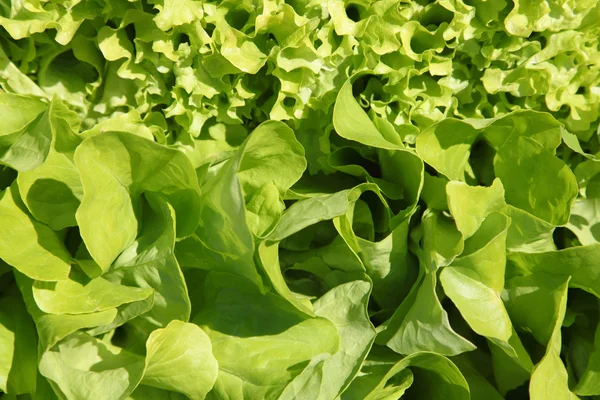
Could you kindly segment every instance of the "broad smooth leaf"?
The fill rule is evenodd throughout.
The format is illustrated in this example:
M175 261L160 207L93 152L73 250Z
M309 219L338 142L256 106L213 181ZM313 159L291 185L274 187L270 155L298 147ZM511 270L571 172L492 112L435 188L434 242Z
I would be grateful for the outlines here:
M577 194L577 184L575 176L566 164L537 142L527 137L519 137L519 138L503 146L496 156L494 166L497 176L503 183L506 195L506 202L530 213L554 225L562 225L568 222L571 204Z
M278 296L271 293L263 294L248 280L224 273L210 272L206 280L204 307L194 320L207 334L211 341L214 355L219 365L219 374L213 390L209 395L209 399L225 397L240 399L248 397L269 399L278 397L290 381L301 372L306 362L323 353L336 354L340 345L340 339L336 326L330 320L320 317L314 318L304 315Z
M0 299L0 391L13 395L31 393L36 391L37 359L36 344L37 340L33 323L26 310L25 305L15 287L11 292L3 293Z
M423 131L417 138L416 147L417 152L423 160L445 176L452 180L464 181L464 176L466 167L470 153L470 149L480 132L470 124L457 120L448 119L440 122Z
M507 272L507 276L526 275L541 273L549 274L566 278L570 276L569 285L590 292L596 296L600 296L600 270L598 262L600 255L600 245L595 244L590 246L569 248L562 250L537 253L509 253L508 257Z
M0 193L0 224L4 229L3 234L0 238L0 258L24 274L34 279L50 281L66 280L70 270L70 255L60 239L59 235L47 226L31 217L21 199L19 194L17 184L13 185Z
M316 362L314 366L310 365L287 386L280 399L293 399L305 393L307 383L315 386L310 390L318 394L317 399L328 399L335 398L347 388L357 374L373 343L375 336L375 330L368 318L367 309L367 301L370 290L370 283L363 281L354 281L335 287L319 299L314 305L314 311L317 316L326 318L333 322L337 328L340 336L340 347L337 353Z
M177 226L177 237L184 237L192 234L196 227L199 216L199 190L196 176L190 161L183 153L157 144L134 135L116 132L103 134L84 140L75 153L75 164L80 172L84 191L84 196L76 214L82 237L90 253L102 270L106 271L119 254L134 242L139 228L138 218L140 197L145 191L162 193L172 205L177 215L186 215ZM97 154L104 154L100 159Z
M488 215L492 212L501 210L504 205L504 189L500 180L497 178L489 188L481 187L473 187L468 185L463 182L453 181L449 182L446 186L449 210L455 219L458 230L462 233L464 238L468 238L474 234Z
M341 397L345 400L396 398L401 397L409 387L411 391L420 398L437 399L471 399L468 385L458 368L448 359L435 353L423 352L417 352L394 362L389 356L378 357L377 352L372 359L368 359L363 366L361 376L357 379L353 383Z
M507 282L507 306L512 319L517 326L532 333L536 340L547 347L545 354L533 370L529 387L529 391L531 399L549 399L553 398L566 399L574 399L578 398L569 389L567 371L560 357L562 343L561 338L561 329L567 305L567 294L569 279L540 273L523 277L516 277Z
M81 272L74 269L71 273L70 279L65 281L53 282L34 281L33 286L33 296L39 308L46 313L59 314L83 314L107 310L127 303L153 301L154 290L150 288L140 288L115 284L102 277L90 279Z
M208 336L196 325L175 320L171 322L164 328L155 330L150 334L146 346L146 368L143 379L142 384L170 391L182 393L192 400L203 399L212 388L217 377L218 369L218 364L212 353L212 347Z
M73 156L75 149L81 140L76 134L80 123L77 114L71 111L61 101L53 100L46 111L40 117L40 123L49 127L51 134L51 145L47 157L41 165L34 169L20 173L17 179L21 197L31 213L36 219L48 225L55 230L77 225L75 214L83 195L83 191L78 170L74 167Z
M175 213L172 207L161 197L147 192L146 197L148 205L143 208L144 224L137 240L118 257L114 264L114 269L102 277L113 283L128 286L133 286L144 289L153 289L154 301L151 309L132 322L136 327L138 331L149 333L156 328L165 326L173 320L189 321L191 307L187 288L184 278L174 254L175 236Z
M411 354L423 351L429 351L444 355L451 356L476 349L473 344L455 332L450 325L447 312L443 309L435 289L437 279L433 273L426 273L421 279L420 284L415 285L409 295L395 312L385 330L380 333L378 338L377 343L385 344L390 348L400 354Z
M39 366L40 371L50 382L52 386L67 398L90 398L112 400L125 399L135 388L141 380L144 372L144 358L83 333L79 332L68 336L47 352L42 355Z
M358 142L365 145L383 149L395 150L404 148L399 137L395 132L386 135L386 131L379 131L375 125L370 119L353 97L352 90L352 86L353 78L349 78L344 84L338 93L333 112L333 123L337 132L341 137Z

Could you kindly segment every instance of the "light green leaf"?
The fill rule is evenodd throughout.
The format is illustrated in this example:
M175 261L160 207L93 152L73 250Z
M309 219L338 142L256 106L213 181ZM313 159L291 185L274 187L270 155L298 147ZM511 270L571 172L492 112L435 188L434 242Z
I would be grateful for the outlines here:
M307 315L314 316L314 313L312 305L308 299L298 296L291 291L286 283L282 274L278 254L279 250L277 242L267 242L265 241L260 244L258 248L258 255L261 265L269 279L275 290L279 295L288 301L300 311L306 313Z
M337 133L342 137L346 139L355 141L365 145L377 148L395 150L404 148L398 135L394 136L383 131L378 130L377 128L353 97L352 90L352 84L354 76L345 82L338 93L333 112L333 123Z
M522 209L554 225L562 225L568 222L571 204L576 196L578 189L575 177L567 165L531 138L520 137L515 140L503 146L496 156L494 163L496 174L501 180L505 189L507 203Z
M600 246L596 244L588 246L569 248L562 250L537 253L508 253L507 276L526 275L542 273L560 276L564 278L571 277L569 283L571 287L579 288L589 292L596 296L600 296L600 270L599 266Z
M452 219L441 213L427 211L422 218L423 233L422 246L422 262L427 269L434 270L439 267L451 264L453 260L465 250L465 242Z
M377 343L384 343L393 350L400 354L411 354L423 351L429 351L444 355L451 356L476 349L473 344L455 332L450 325L447 312L442 308L440 301L435 290L436 278L433 273L426 273L419 284L414 286L411 293L397 310L384 331L379 334Z
M144 224L137 240L118 257L114 264L114 268L102 277L115 284L154 290L154 301L152 309L130 322L139 331L149 333L158 327L163 327L173 320L181 320L185 322L189 320L191 308L188 292L184 278L174 254L175 236L175 214L173 208L159 195L147 193L148 206L143 208Z
M36 219L48 225L53 229L57 230L76 225L75 213L83 196L83 191L78 172L73 162L73 154L76 147L82 140L76 136L79 123L78 116L73 112L67 109L63 103L54 99L48 108L40 117L40 122L49 127L51 134L51 145L48 155L43 164L34 169L19 173L17 180L21 197L31 213Z
M171 204L178 215L186 215L177 225L177 237L189 236L196 228L199 215L199 190L195 172L188 158L182 153L134 135L114 132L104 134L86 139L75 151L75 163L80 173L84 191L84 196L76 214L82 237L90 253L104 272L120 253L133 243L138 232L139 197L146 191L162 193Z
M102 277L90 279L81 272L73 269L69 280L56 282L35 281L33 285L33 295L36 303L43 312L54 314L83 314L107 310L129 303L153 300L154 289L148 288L139 288L115 284Z
M285 207L282 201L278 190L274 183L271 181L266 183L258 189L250 199L246 207L246 215L247 223L251 231L258 237L263 237L272 231L280 219Z
M167 31L173 27L191 23L195 20L202 18L203 14L202 3L197 1L187 0L180 1L178 0L165 0L155 4L155 8L159 10L158 14L154 17L154 21L160 30Z
M0 390L11 395L25 394L35 392L36 388L37 368L37 356L36 345L37 339L34 327L18 291L15 287L9 292L4 292L0 298Z
M600 223L600 199L594 198L590 199L580 198L574 201L571 208L571 213L569 221L566 226L570 230L574 233L581 244L585 246L595 244L600 242L600 226L597 224Z
M168 324L165 328L156 330L151 333L146 344L146 368L142 382L145 385L181 393L193 400L205 398L207 393L211 390L217 378L218 370L218 364L212 353L212 347L208 336L196 325L175 320Z
M13 185L0 193L0 225L4 230L0 238L0 258L24 274L34 279L52 281L67 280L70 269L70 256L59 236L47 226L35 220L28 214L19 194L17 184Z
M324 318L311 318L299 312L286 301L271 293L261 294L250 281L228 274L210 272L206 280L204 307L194 320L210 337L213 348L213 353L219 364L219 375L209 399L226 397L235 399L250 398L272 399L278 397L290 381L301 372L306 362L323 353L336 354L340 345L340 338L334 323Z
M135 388L141 380L144 372L144 358L83 333L79 332L70 335L41 356L39 367L41 374L48 378L55 391L62 393L65 398L74 399L92 398L102 400L116 400L125 399Z
M484 187L470 186L463 182L453 181L449 182L446 186L447 200L449 209L456 222L457 228L463 235L465 240L474 234L488 215L492 212L501 210L504 205L504 190L502 183L499 179L495 179L492 185L488 188Z
M555 226L519 208L510 205L506 205L502 212L510 218L511 222L508 230L506 243L508 250L518 252L541 252L555 250L556 246L552 236Z
M560 357L561 349L561 329L567 305L567 294L569 279L541 273L524 277L516 277L507 282L507 308L515 325L530 332L540 344L547 345L545 355L535 367L532 373L529 389L531 399L574 399L578 398L569 390L567 371Z
M254 251L254 240L246 222L246 215L244 199L237 174L243 154L243 145L235 155L221 166L214 178L202 187L202 195L200 201L200 220L194 235L178 243L176 253L181 266L209 270L218 268L222 271L245 277L257 283L260 281L253 259Z
M450 179L455 180L464 181L464 176L468 161L471 146L479 135L479 131L469 124L458 120L446 119L425 129L417 138L416 143L416 150L420 157L427 163Z
M342 396L342 400L367 399L372 400L397 398L401 397L407 388L411 386L411 392L420 398L435 399L449 399L458 400L471 398L467 382L457 367L448 359L438 354L425 352L419 352L403 358L395 363L388 359L379 359L367 360L363 366L362 373ZM406 374L405 370L410 370L411 374Z
M294 136L294 132L284 123L277 121L269 121L258 126L250 135L244 148L238 174L239 179L244 195L248 197L252 195L267 182L273 182L282 196L299 179L306 168L306 161L304 157L304 149Z
M68 335L77 331L89 328L94 328L107 325L113 322L117 316L118 310L114 308L99 312L88 314L79 314L75 315L65 314L48 314L41 311L34 300L32 289L33 281L24 275L17 274L16 279L29 313L34 320L39 338L39 353L42 354Z
M510 146L521 138L527 138L531 139L553 154L562 141L563 126L551 114L529 110L519 110L493 120L490 125L484 128L483 135L496 151L502 150L503 146Z
M452 265L455 266L465 267L473 271L477 280L500 294L504 286L504 281L506 258L506 244L507 232L511 222L505 215L498 213L491 213L483 222L477 232L466 241L464 250L461 255L454 260Z
M328 399L335 398L348 387L358 372L363 361L367 356L375 337L375 330L368 318L367 309L367 302L370 291L370 284L363 281L354 281L335 287L315 302L314 309L317 316L326 318L333 322L337 328L340 336L340 348L336 353L321 360L317 358L313 358L314 366L310 365L286 387L280 399L294 399L305 393L318 393L317 399Z
M477 334L507 342L512 333L512 326L510 320L498 293L479 281L477 276L472 269L457 267L446 267L441 273L440 280L445 293L457 307L469 325Z
M356 202L362 192L377 187L368 183L349 190L342 191L329 195L318 196L296 202L284 213L279 223L272 233L269 235L268 240L273 241L279 241L303 229L320 221L332 219L345 214L352 203Z
M27 171L37 167L43 163L48 154L52 137L46 125L39 116L47 106L37 98L5 93L0 93L0 111L5 118L0 133L0 162L18 171Z

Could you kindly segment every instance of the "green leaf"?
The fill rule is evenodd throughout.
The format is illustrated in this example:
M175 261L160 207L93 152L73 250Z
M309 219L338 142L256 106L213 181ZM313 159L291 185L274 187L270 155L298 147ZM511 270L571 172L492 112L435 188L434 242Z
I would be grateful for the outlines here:
M477 334L507 342L512 333L512 326L510 320L498 293L479 281L476 273L472 269L457 267L446 267L441 273L440 280L445 293L457 307L469 325Z
M51 133L46 129L46 125L40 115L46 107L44 103L33 97L23 96L6 93L0 93L0 111L5 118L0 134L0 162L20 171L28 171L42 164L50 151Z
M376 190L376 186L372 184L365 184L357 186L353 189L341 191L330 195L322 195L296 202L284 213L279 223L273 232L269 235L268 240L273 241L279 241L301 230L318 222L331 219L346 214L351 205L355 203L363 192L369 190Z
M377 353L371 360L367 360L363 366L361 376L357 379L353 383L342 396L343 400L366 399L370 400L402 397L406 389L410 387L410 391L421 398L436 399L471 399L469 385L457 367L448 359L435 353L419 352L403 358L395 362L389 356L377 357ZM411 372L407 375L407 370Z
M39 366L41 372L50 382L53 388L67 398L91 398L112 400L125 399L135 388L141 380L144 372L144 358L80 332L72 334L60 342L49 351L42 355Z
M478 400L483 400L487 399L492 400L500 400L504 398L484 376L477 370L477 367L466 362L462 359L453 359L454 364L458 367L468 384L471 397L471 399Z
M314 357L323 353L336 354L340 345L340 338L336 327L330 320L323 318L311 318L301 313L280 297L271 293L263 294L248 280L224 273L210 272L206 280L204 306L194 320L208 335L212 343L213 353L219 365L219 374L213 390L213 398L277 398L291 380L301 372L304 366Z
M173 208L161 197L155 194L147 193L148 206L143 208L144 224L137 240L118 257L114 264L114 269L102 276L112 283L128 287L137 287L147 290L152 288L154 301L151 309L131 322L137 330L149 333L158 327L164 327L173 320L189 321L191 307L186 284L184 278L174 254L175 236L175 214Z
M561 329L567 305L567 294L569 279L545 274L537 274L524 277L516 277L507 282L507 307L512 319L517 326L530 332L540 344L547 345L545 354L538 364L534 367L531 377L529 392L532 399L548 399L552 398L573 399L577 398L569 389L567 371L560 357L561 349Z
M447 200L449 209L456 222L457 228L466 240L478 230L482 223L489 214L494 211L500 211L504 205L504 190L502 183L499 179L495 179L492 185L488 188L484 187L470 186L462 182L452 181L446 185Z
M49 127L51 132L51 147L43 164L34 169L19 173L17 180L21 197L32 215L38 220L48 225L54 230L77 225L75 214L83 195L83 191L78 171L73 162L73 154L76 147L81 141L75 134L78 129L79 120L75 113L67 109L62 102L53 100L48 108L40 117L40 122Z
M67 280L70 269L70 256L58 234L42 223L38 222L29 215L20 197L17 185L13 185L0 193L0 225L4 227L4 231L0 239L0 257L9 264L22 273L34 279L50 281Z
M567 165L531 138L519 137L518 139L503 146L494 160L494 169L504 185L507 203L516 206L553 225L562 225L568 222L571 204L576 196L578 189L575 177Z
M400 354L411 354L423 351L429 351L443 355L451 356L476 349L473 344L455 332L450 325L447 312L443 309L435 290L436 284L436 276L431 273L426 273L420 284L414 286L413 290L396 311L385 330L379 334L378 343L384 343L393 350Z
M362 261L367 274L373 282L373 291L371 296L381 308L394 308L400 305L406 294L410 291L410 287L418 274L418 270L411 265L408 244L408 235L411 220L409 216L388 235L380 241L374 242L358 237L357 241L359 250L359 256Z
M45 97L45 94L33 80L19 69L10 59L4 50L0 47L0 67L3 72L3 76L0 77L0 84L6 93L18 93L24 95L31 95L39 97Z
M574 393L581 396L591 396L600 394L600 386L598 385L598 381L600 370L600 354L598 344L600 340L600 330L597 326L594 337L594 345L593 349L589 355L589 358L580 379L577 384L573 389Z
M36 391L37 365L37 354L36 347L37 339L34 327L23 302L16 288L9 292L5 292L0 299L0 391L13 395L32 393Z
M251 133L243 150L243 154L238 173L240 183L245 196L251 196L266 183L272 181L282 195L299 179L306 168L306 162L302 145L295 139L293 131L286 125L277 121L270 121L260 125Z
M600 255L600 245L592 245L588 246L570 248L562 250L537 253L508 253L507 276L526 275L542 273L560 276L564 278L571 277L569 283L571 287L579 288L589 292L596 296L600 296L600 285L598 282L598 258Z
M471 146L479 135L479 131L469 124L458 120L446 119L425 129L417 138L416 145L417 152L423 160L450 179L455 180L464 181L464 176L470 153Z
M165 328L156 330L151 333L146 344L146 368L142 382L145 385L181 393L193 400L204 399L213 386L218 374L218 364L212 353L211 343L207 335L196 325L175 320L168 324Z
M341 88L337 96L333 113L333 123L337 133L342 137L346 139L355 141L368 146L384 149L395 150L404 148L397 133L389 134L385 131L379 131L375 125L370 119L353 97L352 90L352 82L356 76L347 80Z
M33 296L40 309L46 313L59 314L83 314L108 310L129 303L153 300L154 289L148 288L139 288L115 284L102 277L91 279L75 269L73 269L68 280L56 282L35 281L33 285Z
M367 302L370 291L370 284L363 281L354 281L335 287L315 302L314 309L317 316L329 319L336 327L340 336L340 348L336 353L321 360L317 357L314 366L308 365L286 388L279 399L293 399L305 393L318 393L317 399L328 399L335 398L347 388L358 373L362 363L367 356L375 337L375 330L368 318L367 309ZM312 386L309 390L306 386Z
M509 391L517 388L530 379L533 363L530 357L513 326L511 337L505 342L493 339L488 341L492 358L493 371L495 380L501 393L505 394Z
M130 395L126 400L186 400L186 397L180 393L163 390L140 384Z
M119 254L134 242L139 228L138 214L140 197L145 191L162 193L171 204L178 215L187 215L177 226L177 237L184 237L190 235L196 227L199 216L199 190L195 173L189 160L183 153L157 144L133 135L114 132L85 139L75 152L75 163L80 173L84 191L84 196L76 214L82 237L90 253L102 270L106 271Z

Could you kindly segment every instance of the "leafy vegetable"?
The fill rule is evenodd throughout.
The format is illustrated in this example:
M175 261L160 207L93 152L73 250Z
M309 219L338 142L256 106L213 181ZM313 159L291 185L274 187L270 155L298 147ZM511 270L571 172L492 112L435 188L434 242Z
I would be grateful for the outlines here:
M263 1L129 0L3 1L0 16L0 399L64 400L303 399L570 399L600 397L600 175L598 126L600 122L600 2L528 1L267 0Z

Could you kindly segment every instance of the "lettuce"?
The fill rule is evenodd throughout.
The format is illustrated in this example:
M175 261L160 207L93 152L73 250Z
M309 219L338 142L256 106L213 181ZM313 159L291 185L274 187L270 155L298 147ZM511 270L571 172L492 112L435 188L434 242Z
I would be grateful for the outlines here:
M24 0L3 2L0 8L0 339L0 398L141 400L152 399L458 399L570 399L600 396L600 217L599 206L600 4L595 0L553 1L242 0Z

